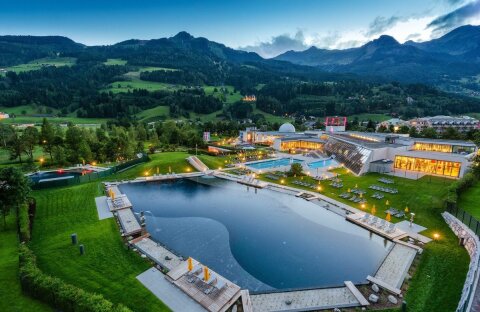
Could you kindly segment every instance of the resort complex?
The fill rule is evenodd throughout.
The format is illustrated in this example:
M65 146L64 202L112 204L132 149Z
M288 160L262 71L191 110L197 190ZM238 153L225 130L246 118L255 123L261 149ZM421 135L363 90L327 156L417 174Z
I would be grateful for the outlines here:
M324 1L50 1L4 1L1 11L0 58L0 312L436 312L480 312L480 0L418 1Z

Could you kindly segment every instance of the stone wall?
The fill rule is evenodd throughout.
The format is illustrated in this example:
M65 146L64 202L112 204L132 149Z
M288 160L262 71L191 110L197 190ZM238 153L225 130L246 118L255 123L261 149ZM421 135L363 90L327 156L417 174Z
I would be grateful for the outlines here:
M469 229L469 227L464 224L459 220L448 212L445 212L441 214L445 220L457 237L464 238L464 246L469 254L471 259L467 275L459 304L456 311L470 311L470 307L474 297L478 282L479 266L479 250L480 244L478 236Z

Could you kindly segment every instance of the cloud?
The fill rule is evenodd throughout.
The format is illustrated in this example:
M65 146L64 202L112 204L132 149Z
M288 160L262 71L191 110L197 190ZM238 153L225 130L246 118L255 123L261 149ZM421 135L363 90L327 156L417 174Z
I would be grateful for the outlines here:
M380 34L396 25L396 24L402 20L402 18L397 16L392 16L388 18L380 16L378 16L370 23L369 28L366 33L367 36L371 36Z
M435 36L441 35L459 26L467 24L471 22L476 23L480 22L480 0L474 0L444 15L438 17L431 21L427 26L427 28L431 28Z
M304 50L308 48L308 46L305 42L306 40L303 31L299 30L294 36L288 34L284 34L272 37L269 42L259 42L254 45L239 48L246 51L255 52L262 56L262 57L271 58L290 50L300 51Z

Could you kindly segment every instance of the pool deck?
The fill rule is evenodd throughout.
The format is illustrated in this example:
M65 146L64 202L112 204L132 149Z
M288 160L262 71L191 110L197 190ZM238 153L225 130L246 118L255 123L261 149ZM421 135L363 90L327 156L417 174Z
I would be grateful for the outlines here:
M369 304L367 300L361 294L351 282L344 282L349 284L343 287L327 288L303 290L294 291L276 292L261 294L249 294L252 302L253 311L257 312L284 311L312 311L339 308L347 308L365 306ZM352 293L352 285L355 289Z
M205 290L211 287L206 284L202 279L198 279L192 284L188 279L187 275L188 270L186 260L168 273L166 278L190 297L194 299L198 303L207 310L211 312L221 312L225 311L236 301L241 297L241 288L214 271L210 269L211 276L215 276L218 283L222 282L226 285L221 289L215 289L210 294L206 294ZM192 258L194 267L200 263Z
M128 236L140 233L142 229L135 216L131 209L123 209L116 211L116 214L123 231L123 236Z
M101 220L114 217L113 216L113 214L108 207L107 198L106 196L95 197L96 208L97 206L97 211L99 218L99 220Z

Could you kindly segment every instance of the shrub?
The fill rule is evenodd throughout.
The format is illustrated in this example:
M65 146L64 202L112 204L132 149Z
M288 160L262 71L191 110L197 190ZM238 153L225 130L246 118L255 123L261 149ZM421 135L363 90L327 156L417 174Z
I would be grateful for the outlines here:
M456 204L460 195L463 192L469 188L474 185L477 180L477 178L473 173L469 172L469 173L465 174L463 178L458 180L450 185L447 189L447 197L445 201L448 204Z
M18 225L20 237L21 242L29 242L31 237L30 227L30 223L29 210L27 205L25 204L24 204L19 207L18 216Z
M45 302L65 312L130 312L131 310L121 305L115 305L98 294L90 293L74 286L66 283L62 280L45 274L37 267L35 254L24 244L21 244L19 248L19 257L20 267L19 271L22 290L29 295L35 298Z

